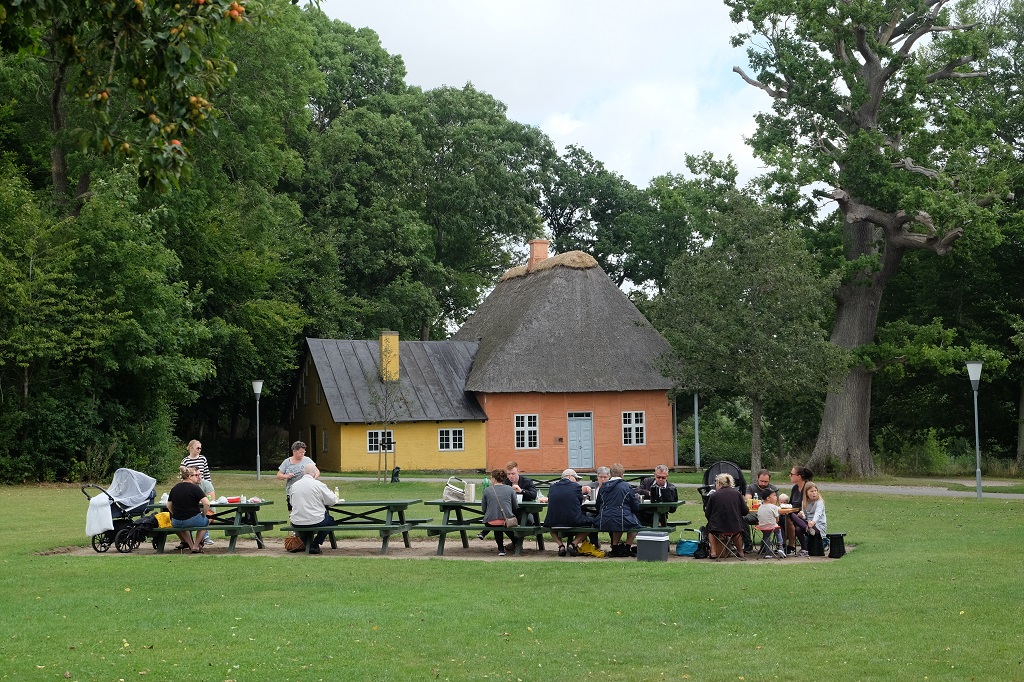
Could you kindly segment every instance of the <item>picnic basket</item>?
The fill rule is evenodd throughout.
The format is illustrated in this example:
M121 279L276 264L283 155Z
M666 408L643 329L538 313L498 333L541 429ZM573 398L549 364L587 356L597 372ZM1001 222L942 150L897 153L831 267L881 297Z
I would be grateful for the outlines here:
M442 498L445 501L455 501L464 502L466 498L464 487L465 487L465 481L460 478L452 476L447 481L444 488ZM463 485L463 488L459 488L457 485L453 484L453 480Z

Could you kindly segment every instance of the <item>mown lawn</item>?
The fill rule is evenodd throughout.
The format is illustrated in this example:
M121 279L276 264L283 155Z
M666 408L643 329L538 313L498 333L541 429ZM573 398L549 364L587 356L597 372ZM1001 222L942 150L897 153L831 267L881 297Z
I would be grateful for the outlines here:
M548 562L420 560L357 559L293 555L241 556L43 554L56 547L88 544L83 530L87 501L76 486L0 487L0 583L5 605L0 610L0 678L36 680L685 680L1024 680L1024 631L1020 626L1024 517L1021 501L830 493L823 485L831 530L847 532L848 556L827 562L675 562L656 564L611 559L580 562ZM438 498L441 486L435 483L380 484L371 481L339 483L345 498ZM220 474L217 492L275 499L274 519L285 517L283 487L271 477ZM688 489L677 517L699 517L696 493ZM437 509L414 508L415 516L428 516Z

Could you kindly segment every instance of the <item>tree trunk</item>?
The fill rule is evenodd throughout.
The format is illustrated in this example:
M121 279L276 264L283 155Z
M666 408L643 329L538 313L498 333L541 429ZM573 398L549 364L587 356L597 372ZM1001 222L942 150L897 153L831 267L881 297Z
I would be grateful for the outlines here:
M67 164L63 138L66 125L63 109L63 99L66 88L68 61L63 49L55 45L51 45L51 51L58 56L54 68L53 80L48 98L51 132L53 137L51 141L51 180L53 184L54 197L57 204L63 206L68 201L68 187Z
M822 468L827 461L836 460L852 475L862 477L874 476L875 468L870 449L870 418L873 369L862 366L851 366L838 389L831 389L827 394L817 441L808 464L812 468ZM876 270L867 269L840 286L836 294L837 306L831 341L843 349L852 350L874 341L880 304L885 285L896 271L905 249L889 245L880 255L881 267ZM844 233L846 238L845 255L848 260L877 254L881 239L874 226L865 222L846 223Z
M1019 470L1024 469L1024 379L1022 379L1020 385L1020 391L1018 403L1017 442L1017 451L1016 462Z
M751 481L756 481L757 477L757 473L762 467L761 455L762 437L762 407L761 400L754 396L751 400L752 437L751 450Z

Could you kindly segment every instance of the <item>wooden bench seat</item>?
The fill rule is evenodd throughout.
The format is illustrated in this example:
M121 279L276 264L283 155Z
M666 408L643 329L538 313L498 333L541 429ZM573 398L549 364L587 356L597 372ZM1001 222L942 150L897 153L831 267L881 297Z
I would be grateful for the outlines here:
M164 553L167 536L184 530L194 532L202 531L223 532L225 536L230 538L228 549L229 554L235 552L238 535L257 534L258 543L262 545L259 535L266 531L272 530L278 522L261 521L255 524L242 524L236 525L216 524L200 528L192 528L184 529L171 527L167 528L154 528L147 531L153 538L153 543L157 553Z
M537 541L538 550L544 551L544 534L548 531L541 526L521 525L510 528L476 523L472 524L420 524L417 529L427 531L428 536L438 536L438 546L436 554L443 557L447 534L460 533L464 549L469 547L469 533L475 534L486 531L492 532L496 530L513 534L515 538L514 554L520 555L522 551L522 546L526 537L535 536Z
M402 534L406 547L411 547L408 532L414 527L424 527L421 523L414 524L407 520L405 523L393 524L351 523L340 525L309 527L298 528L291 526L283 526L279 529L288 532L293 532L301 537L305 536L305 553L309 553L316 535L323 532L327 532L332 549L337 549L337 542L335 534L339 532L356 532L377 531L382 540L381 555L387 554L390 537L397 534Z

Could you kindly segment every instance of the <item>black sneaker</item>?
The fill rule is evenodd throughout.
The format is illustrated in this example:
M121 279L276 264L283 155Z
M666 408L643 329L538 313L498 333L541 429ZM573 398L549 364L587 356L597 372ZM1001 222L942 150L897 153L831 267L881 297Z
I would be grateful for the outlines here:
M323 553L320 547L316 546L310 548L309 553L310 554L314 554L318 555Z
M567 553L566 547L563 545L559 545L558 550L558 557L562 557L566 556L566 551Z
M620 543L613 546L610 555L612 557L620 558L629 556L629 550L628 546L623 543Z
M633 546L629 546L629 556L637 556L638 549L638 545L631 545Z
M506 553L504 549L500 549L498 552L498 556L506 556Z
M483 532L481 532L476 535L476 539L480 540L484 540L485 538L485 536Z

